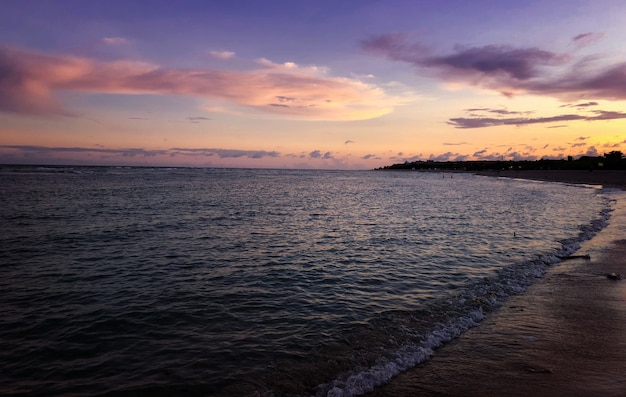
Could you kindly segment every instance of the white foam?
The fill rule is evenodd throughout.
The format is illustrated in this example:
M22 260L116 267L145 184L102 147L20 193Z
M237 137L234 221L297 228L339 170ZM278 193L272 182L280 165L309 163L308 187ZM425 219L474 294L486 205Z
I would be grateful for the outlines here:
M581 231L578 236L562 241L561 249L544 255L534 260L513 265L498 272L499 276L492 279L486 278L458 297L456 303L460 312L467 311L467 313L444 324L438 324L419 344L407 344L396 351L391 359L374 365L368 369L340 377L329 383L318 386L317 396L338 397L358 396L372 391L376 387L386 383L395 376L431 358L437 348L458 337L467 330L478 325L485 317L485 310L489 311L499 306L511 295L523 293L533 280L544 275L547 266L560 262L562 257L567 256L579 249L581 242L589 239L607 225L610 214L610 208L601 212L600 217L580 227Z
M343 380L337 379L330 383L318 387L318 396L337 397L344 397L357 396L371 391L376 387L388 382L391 378L429 359L434 354L433 350L458 337L467 330L478 325L485 317L482 307L451 322L437 326L419 345L407 344L397 351L392 360L375 365L365 370L352 375Z

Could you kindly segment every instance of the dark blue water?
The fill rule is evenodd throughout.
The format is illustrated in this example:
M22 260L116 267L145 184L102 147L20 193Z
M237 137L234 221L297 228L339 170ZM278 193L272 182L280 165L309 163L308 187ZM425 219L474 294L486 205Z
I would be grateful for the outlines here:
M0 299L3 308L0 317L0 393L100 395L107 394L186 395L355 395L368 390L433 355L433 349L474 326L509 295L519 293L549 266L601 228L608 215L609 200L596 188L481 177L468 174L212 169L3 167L0 171Z

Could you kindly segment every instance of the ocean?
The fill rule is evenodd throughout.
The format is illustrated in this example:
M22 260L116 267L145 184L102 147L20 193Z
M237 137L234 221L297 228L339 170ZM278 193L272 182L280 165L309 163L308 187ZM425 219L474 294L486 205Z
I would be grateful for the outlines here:
M351 396L364 394L436 354L436 348L459 336L505 302L508 296L520 294L552 265L562 260L606 225L611 212L611 196L598 187L477 176L469 173L167 168L1 166L0 171L0 395L54 395Z

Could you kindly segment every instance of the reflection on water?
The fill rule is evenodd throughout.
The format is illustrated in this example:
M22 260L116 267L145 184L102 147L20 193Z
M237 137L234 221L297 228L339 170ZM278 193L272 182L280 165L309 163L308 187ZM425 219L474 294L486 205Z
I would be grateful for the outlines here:
M606 200L596 190L536 182L504 180L460 174L447 180L439 174L410 173L200 169L128 169L96 168L48 170L4 168L0 174L0 215L4 227L0 231L0 256L7 259L0 269L0 298L4 303L0 336L8 347L0 353L0 361L9 379L0 380L0 391L94 394L135 388L165 393L183 388L209 395L243 385L245 390L277 386L276 374L291 374L299 390L350 387L349 381L372 377L379 383L388 373L384 363L394 362L398 369L429 356L431 349L470 327L509 294L519 293L556 255L573 251L580 240L601 227ZM302 383L308 373L318 373L317 384ZM376 362L383 365L379 373L367 372Z

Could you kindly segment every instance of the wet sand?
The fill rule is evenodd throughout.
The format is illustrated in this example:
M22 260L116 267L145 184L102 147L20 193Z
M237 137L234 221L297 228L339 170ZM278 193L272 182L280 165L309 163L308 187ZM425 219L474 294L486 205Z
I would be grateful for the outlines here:
M626 170L601 170L589 171L567 170L511 170L509 171L489 171L476 173L479 175L506 177L560 182L580 184L601 185L605 187L617 187L626 190Z
M584 243L576 255L589 254L591 259L566 260L549 268L545 276L529 287L526 293L510 298L501 309L491 314L476 328L470 330L458 339L439 349L431 360L392 379L390 383L368 395L370 396L626 396L626 193L618 193L619 197L608 226L590 240ZM562 182L626 187L626 172L603 174L596 172L566 171L558 176ZM557 171L512 171L512 177L533 179L556 180ZM622 273L624 280L611 280L606 275L612 273Z

